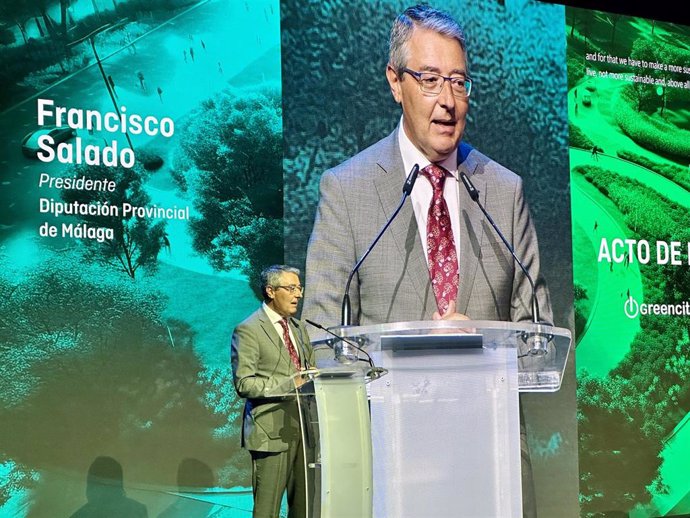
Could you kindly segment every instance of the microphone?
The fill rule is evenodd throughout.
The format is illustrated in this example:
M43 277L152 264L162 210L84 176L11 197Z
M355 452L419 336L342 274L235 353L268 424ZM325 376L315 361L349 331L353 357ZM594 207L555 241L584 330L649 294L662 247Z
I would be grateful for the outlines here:
M419 167L417 163L413 167L406 180L403 187L403 197L405 198L411 194L413 188L417 178L419 171Z
M475 202L483 209L479 201L479 192L474 186L471 182L469 178L464 172L460 172L461 179L471 199Z
M370 368L368 375L371 381L384 375L388 372L386 368L376 367L370 355L363 349L352 341L336 334L322 325L305 318L305 322L331 335L341 342L344 342L351 346L358 351L362 352L366 356L366 360L357 359L361 361L368 361ZM341 355L346 358L346 363L350 363L346 355ZM336 355L336 359L340 359L340 355Z
M369 354L363 349L352 341L338 335L322 325L312 321L308 319L305 319L305 322L331 335L339 340L348 344L365 355L367 359L366 359L372 368L375 368L373 361Z
M351 325L352 319L349 292L351 282L354 276L379 240L396 217L401 209L405 201L411 193L417 178L419 171L419 165L415 164L409 174L404 184L402 198L397 208L380 231L372 243L355 265L348 277L342 302L341 313L341 326L347 326Z
M477 205L485 216L512 256L514 260L519 266L530 284L532 292L532 305L531 309L532 317L532 323L540 327L542 323L540 319L538 301L536 294L536 288L533 280L529 272L515 252L513 247L507 240L490 215L479 200L479 192L464 171L459 171L460 178L470 197ZM530 343L530 354L535 355L544 355L547 351L546 347L552 336L544 334L540 332L536 332L523 337Z

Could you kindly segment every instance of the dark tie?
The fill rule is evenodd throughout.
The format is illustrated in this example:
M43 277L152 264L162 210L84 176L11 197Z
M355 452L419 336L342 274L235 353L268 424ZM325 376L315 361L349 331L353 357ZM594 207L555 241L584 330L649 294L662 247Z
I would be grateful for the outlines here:
M286 319L281 319L279 322L283 330L283 337L285 345L289 353L291 359L293 363L297 370L300 370L301 368L300 360L295 347L291 339L289 331L288 323Z
M433 194L428 214L427 227L427 243L430 277L439 312L443 314L448 308L450 301L455 301L458 293L458 261L449 212L443 193L447 170L435 164L430 164L421 171L424 176L428 178L433 188Z

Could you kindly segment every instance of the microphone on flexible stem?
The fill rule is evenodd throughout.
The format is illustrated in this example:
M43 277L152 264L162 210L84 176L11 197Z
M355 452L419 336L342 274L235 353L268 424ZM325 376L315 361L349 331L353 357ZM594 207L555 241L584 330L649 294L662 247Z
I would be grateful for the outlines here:
M372 243L355 265L348 277L342 302L341 315L341 326L347 326L351 325L352 319L349 292L351 282L354 276L379 240L396 217L401 209L405 201L411 193L418 175L419 169L419 165L415 164L412 168L403 186L403 194L400 203L392 215L380 231Z
M340 341L346 342L354 348L361 352L366 356L366 361L371 365L369 366L374 367L373 361L369 354L363 349L352 341L344 337L338 335L322 325L312 321L308 319L305 319L305 322L331 335L336 338Z
M361 360L368 362L371 368L368 375L372 378L378 377L386 373L386 369L376 367L370 355L362 348L352 341L338 335L322 325L305 318L305 322L335 337L338 341L347 343L352 347L366 356L366 360Z
M532 290L532 303L531 307L532 319L532 323L538 326L538 329L543 325L540 319L538 301L536 294L536 288L533 280L530 274L520 259L516 254L513 247L507 240L494 221L479 200L479 192L475 187L465 172L460 171L459 175L471 199L476 203L506 247L509 251L529 282ZM547 348L548 342L552 339L552 335L543 333L538 330L532 333L523 333L523 337L530 347L529 355L544 355L548 352Z

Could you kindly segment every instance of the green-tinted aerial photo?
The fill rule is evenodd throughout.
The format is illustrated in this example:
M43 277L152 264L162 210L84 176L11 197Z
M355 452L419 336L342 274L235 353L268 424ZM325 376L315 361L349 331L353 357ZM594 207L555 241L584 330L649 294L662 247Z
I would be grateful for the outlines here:
M240 447L241 408L229 375L230 334L234 326L258 306L257 273L267 264L282 262L282 125L280 79L280 18L277 0L77 0L52 2L30 0L0 4L0 234L0 517L16 518L110 516L185 518L197 516L251 516L250 458ZM134 154L136 162L105 163L105 149L114 147ZM79 113L108 119L110 127L90 127L80 122ZM85 163L87 146L104 152L99 165ZM135 114L151 124L148 132L137 131ZM42 231L52 225L57 231L53 238ZM120 208L119 212L91 211L103 207ZM135 123L122 129L125 116ZM51 139L48 152L39 142ZM41 106L52 114L42 120ZM59 121L58 107L67 110Z
M686 426L690 409L690 348L688 315L643 314L643 304L666 304L681 309L690 296L687 244L690 239L690 82L690 27L612 14L570 8L566 9L573 241L577 345L580 500L582 517L620 516L643 517L671 516L690 512L690 478L686 477L690 453L690 426ZM658 250L657 243L679 242L679 265L666 261L664 244Z

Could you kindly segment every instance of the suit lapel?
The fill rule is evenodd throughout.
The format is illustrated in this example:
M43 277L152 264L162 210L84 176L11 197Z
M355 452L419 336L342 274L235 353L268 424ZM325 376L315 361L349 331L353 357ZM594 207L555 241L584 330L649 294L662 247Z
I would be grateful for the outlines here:
M266 335L275 348L275 351L282 361L290 362L288 353L281 339L267 314L262 308L258 316L261 329Z
M395 220L388 229L394 239L399 255L403 262L400 268L409 278L413 285L418 298L423 307L436 308L433 292L430 288L429 272L419 235L418 228L412 205L408 199ZM386 147L381 154L378 164L380 174L376 176L374 183L380 202L383 213L387 218L391 216L400 202L404 180L403 170L404 166L398 144L397 132L400 127L386 139Z
M467 314L469 301L479 262L481 258L481 246L484 236L483 221L484 217L478 206L471 199L461 182L458 187L459 205L460 256L459 261L459 288L456 306L459 313ZM459 160L465 159L458 166L458 173L463 172L470 178L480 195L480 202L485 206L487 196L483 170L476 158L476 153L472 153L472 148L462 142L458 154Z
M275 351L288 369L292 369L292 361L288 352L281 338L278 334L273 324L265 311L261 308L258 314L259 323L261 328L275 348ZM305 355L310 355L311 345L304 338L307 334L296 318L288 318L288 324L292 330L293 335L302 367L306 367L306 362L313 365L314 361L311 356L305 358Z
M480 209L470 198L464 187L459 184L459 231L460 241L459 274L459 287L456 307L458 312L467 314L470 297L481 256L481 245L484 238L483 215ZM429 272L419 235L417 223L411 203L406 202L397 217L388 230L392 236L402 260L400 267L411 280L420 303L427 308L437 308L433 291L430 287ZM399 151L397 134L398 129L385 140L385 146L377 163L379 172L374 181L375 186L383 213L388 217L392 215L402 196L403 174L404 165ZM458 172L462 171L468 175L479 192L481 204L486 205L487 187L482 166L471 146L462 142L457 155L462 162L458 164Z

